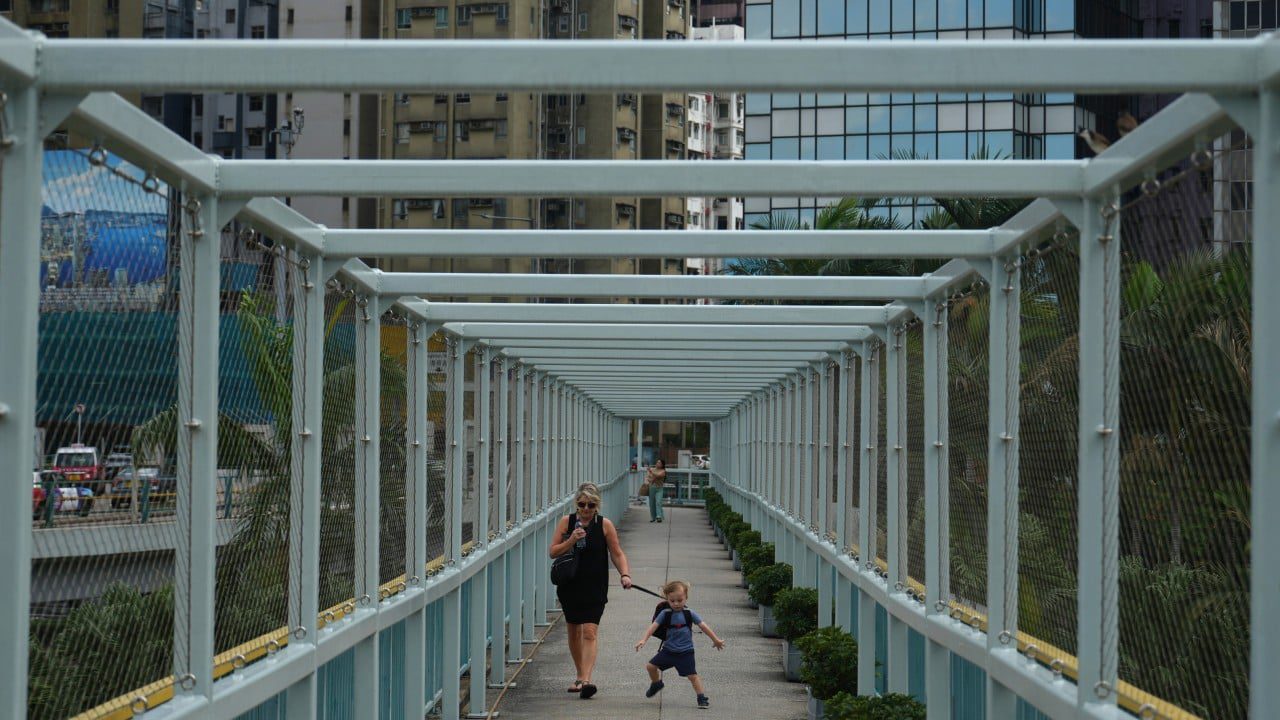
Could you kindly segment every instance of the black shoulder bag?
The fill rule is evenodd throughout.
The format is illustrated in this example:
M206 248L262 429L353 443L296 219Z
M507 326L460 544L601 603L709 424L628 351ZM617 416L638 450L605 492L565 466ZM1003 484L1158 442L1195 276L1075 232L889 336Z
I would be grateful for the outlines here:
M572 582L576 575L578 567L578 549L575 544L569 551L553 559L551 564L550 577L552 584L559 585ZM570 531L578 526L576 515L569 516L573 522Z

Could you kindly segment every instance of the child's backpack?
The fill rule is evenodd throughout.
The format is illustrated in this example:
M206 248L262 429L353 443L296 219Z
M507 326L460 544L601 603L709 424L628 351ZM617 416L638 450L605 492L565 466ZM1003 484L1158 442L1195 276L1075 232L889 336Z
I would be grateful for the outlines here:
M667 631L672 622L674 612L668 614L667 618L665 623L660 624L653 634L654 637L661 641L665 641L667 637ZM670 610L670 606L668 602L664 600L656 605L652 618L654 622L664 610ZM681 611L685 614L685 619L686 623L691 623L691 618L688 607Z

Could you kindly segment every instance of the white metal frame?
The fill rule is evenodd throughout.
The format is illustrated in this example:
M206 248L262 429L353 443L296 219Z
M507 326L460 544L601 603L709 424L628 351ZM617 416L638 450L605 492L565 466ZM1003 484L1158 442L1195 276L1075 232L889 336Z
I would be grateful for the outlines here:
M1118 235L1106 233L1103 213L1122 187L1239 122L1257 138L1255 236L1267 239L1280 224L1279 55L1270 35L1247 41L811 43L625 44L591 42L51 41L0 21L0 82L5 90L0 240L0 361L0 453L18 475L30 466L36 378L40 150L43 137L63 122L195 198L181 246L190 282L182 282L180 441L190 460L179 468L175 698L151 712L158 717L235 716L286 690L291 717L315 717L315 669L352 647L360 654L356 677L362 711L376 711L377 632L403 621L420 637L426 605L439 601L456 620L463 582L490 572L512 579L505 595L509 633L493 640L496 654L514 662L551 605L545 548L549 530L586 464L588 419L608 428L593 478L609 478L606 505L625 499L626 420L675 416L713 419L714 452L732 471L716 482L779 542L780 554L836 570L848 585L828 602L848 609L856 587L861 633L873 632L877 604L891 615L890 684L902 689L907 626L928 638L929 693L946 693L946 658L955 653L987 670L988 713L1001 718L1019 696L1053 717L1116 718L1118 410L1116 338ZM1093 160L1058 162L820 162L816 163L233 161L204 156L112 92L462 89L615 91L722 87L740 90L1207 92L1185 96ZM894 329L913 312L926 322L926 439L937 452L926 472L927 494L946 495L945 317L930 306L976 275L1017 285L1005 260L1068 221L1081 230L1080 567L1080 691L1002 641L1017 630L1015 607L993 590L987 600L993 637L946 616L934 586L945 581L947 508L941 500L927 510L926 603L902 592L899 465L890 474L891 530L888 581L874 565L870 517L876 484L867 481L877 452L897 451L904 428L896 415L904 370L891 347ZM361 380L367 383L362 462L365 484L355 507L369 528L357 540L356 609L320 629L312 596L290 611L291 642L271 659L236 672L236 682L213 682L211 482L217 429L217 231L234 217L256 226L309 263L299 316L323 326L319 283L334 276L357 291L373 317L362 337ZM529 451L515 465L516 501L511 520L464 557L461 545L461 461L451 465L446 566L427 579L421 515L416 514L405 590L380 598L377 571L377 316L393 304L414 323L414 339L443 325L454 341L453 392L461 404L461 357L477 340L515 375L515 443ZM1035 196L1045 198L991 232L781 234L335 231L313 224L271 195L709 194ZM682 254L718 257L757 252L780 240L804 257L958 257L937 273L916 278L777 278L391 274L369 269L355 255L666 256L678 243ZM814 529L801 442L814 442L805 387L812 363L861 356L858 562ZM1280 324L1254 321L1253 520L1255 548L1280 545L1280 488L1267 473L1280 463L1280 386L1264 373L1280 363ZM1265 614L1280 603L1280 554L1257 553L1253 561L1252 709L1258 718L1280 703L1280 630ZM436 303L421 297L494 295L852 301L871 304L849 307L657 308ZM0 702L10 718L25 716L28 625L26 602L12 602L0 627ZM24 482L0 482L4 575L20 599L29 589L31 547ZM992 333L991 457L1016 458L1016 371L994 360L1017 337ZM307 368L295 424L318 434L320 344L313 331L294 346ZM294 510L315 518L320 438L308 434L295 452ZM1280 250L1262 241L1254 246L1254 306L1260 314L1280 305ZM988 510L994 539L1016 520L1017 468L1005 462ZM876 362L890 362L889 448L874 447ZM317 522L290 530L307 548L289 580L315 595ZM427 647L414 638L406 659L410 693L418 691ZM618 357L658 344L680 354L679 363ZM446 672L443 717L458 717L459 677ZM873 643L862 643L861 687L873 687ZM447 663L461 670L456 623L443 644ZM840 497L847 497L854 458L842 447ZM989 567L992 589L1017 571L1006 562ZM418 414L407 439L417 462L423 418ZM670 388L662 402L626 375ZM425 477L414 472L414 502L424 502ZM453 412L450 438L460 441L461 411ZM992 312L1016 312L1016 291ZM946 703L930 703L930 718L948 717ZM771 468L743 484L753 461ZM501 661L488 667L490 682L502 681ZM424 371L420 347L411 353L416 374ZM448 74L421 73L421 67L450 67ZM769 448L751 460L746 445Z

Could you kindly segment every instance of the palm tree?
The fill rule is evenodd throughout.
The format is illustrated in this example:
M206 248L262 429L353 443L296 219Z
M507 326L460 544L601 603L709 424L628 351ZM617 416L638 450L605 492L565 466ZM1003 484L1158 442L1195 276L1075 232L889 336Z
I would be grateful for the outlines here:
M237 315L241 326L241 351L247 359L260 402L272 421L270 438L250 432L242 423L223 412L219 414L218 467L239 469L253 480L238 514L236 534L218 553L216 643L220 651L281 627L286 619L290 512L293 325L277 322L269 301L247 292L242 296ZM326 328L323 388L321 465L325 478L321 486L321 608L352 597L354 570L355 445L354 404L358 396L354 352L349 333L336 333L349 302L339 301ZM404 445L406 372L401 360L381 353L381 462L380 495L383 512L380 575L388 579L402 571L404 553L403 526L407 459ZM152 417L134 431L134 446L140 453L169 458L176 455L177 407ZM443 461L435 457L428 463L430 517L439 519L443 512Z

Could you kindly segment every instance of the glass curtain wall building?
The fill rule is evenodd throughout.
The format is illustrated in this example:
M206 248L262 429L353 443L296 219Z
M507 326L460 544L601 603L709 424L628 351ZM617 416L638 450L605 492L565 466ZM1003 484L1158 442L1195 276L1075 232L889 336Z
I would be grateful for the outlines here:
M1076 129L1114 123L1114 110L1095 108L1072 94L956 93L857 93L757 94L747 95L746 159L809 160L918 158L963 159L978 155L1033 159L1071 159L1086 151L1077 147ZM884 41L951 39L1025 39L1115 36L1131 36L1135 31L1124 3L1068 0L775 0L763 2L746 1L746 35L748 39L838 39ZM794 213L807 223L831 199L811 198L748 198L745 217L748 225L776 212ZM904 224L921 220L932 208L929 199L893 198L875 212L896 215Z

